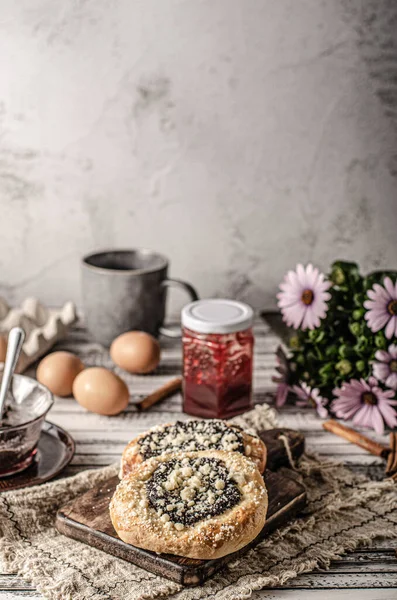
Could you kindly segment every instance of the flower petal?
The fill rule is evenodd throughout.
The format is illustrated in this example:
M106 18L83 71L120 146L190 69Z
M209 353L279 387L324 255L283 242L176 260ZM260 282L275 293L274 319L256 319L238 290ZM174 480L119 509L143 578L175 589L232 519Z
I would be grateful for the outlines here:
M287 399L289 389L288 385L284 383L280 383L277 388L276 395L276 407L280 407L284 405Z
M389 276L385 277L383 283L391 299L397 299L395 292L395 288L393 283Z
M397 323L397 319L394 315L393 317L391 317L389 322L387 325L385 332L386 337L389 339L391 339L395 333Z
M369 406L370 405L364 404L359 409L355 414L353 418L353 424L354 424L358 426L366 426L367 418L367 414Z
M374 362L373 367L373 375L380 381L385 382L385 381L388 377L390 373L390 369L388 364L384 363L382 363Z
M298 264L296 268L296 272L300 283L305 286L306 284L306 272L304 267L302 264Z
M395 410L387 403L386 402L384 403L382 402L378 404L378 406L379 410L383 416L384 419L388 427L393 428L397 426L397 414Z
M397 390L397 373L393 372L386 378L385 383L386 386L394 390Z
M328 410L321 404L317 404L317 412L320 418L325 419L328 417Z
M390 358L390 354L387 352L383 350L377 350L375 354L375 357L378 361L389 362ZM389 347L389 351L390 353L390 349Z
M378 434L383 434L384 430L384 423L382 415L380 411L379 410L378 406L373 406L372 409L372 423L373 427Z
M373 288L379 298L384 300L387 301L391 299L391 297L387 290L379 284L375 283L373 286Z
M308 394L302 387L297 385L293 385L292 387L292 391L296 394L297 397L306 402L307 402L308 398Z
M390 317L390 316L386 311L381 314L374 314L374 311L369 311L363 316L366 318L368 327L374 332L376 332L383 328L386 324Z
M388 351L392 359L397 359L397 345L393 344L391 344L388 349Z

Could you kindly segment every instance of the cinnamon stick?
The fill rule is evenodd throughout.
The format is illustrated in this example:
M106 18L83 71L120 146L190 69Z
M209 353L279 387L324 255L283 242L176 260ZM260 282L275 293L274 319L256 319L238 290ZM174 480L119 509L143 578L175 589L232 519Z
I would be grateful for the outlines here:
M395 476L397 473L397 433L391 431L390 436L390 452L387 459L386 472L387 475Z
M181 389L182 383L182 378L178 377L171 380L159 388L149 395L142 401L136 405L138 410L145 410L149 408L161 400Z
M323 428L328 431L337 435L377 456L384 458L386 458L390 452L390 448L386 447L379 443L365 436L357 431L346 426L334 420L329 420L323 423Z

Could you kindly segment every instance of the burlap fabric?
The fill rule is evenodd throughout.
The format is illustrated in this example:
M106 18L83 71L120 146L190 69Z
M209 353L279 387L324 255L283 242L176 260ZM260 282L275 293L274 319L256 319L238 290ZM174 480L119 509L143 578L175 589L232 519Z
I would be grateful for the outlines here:
M56 600L105 600L132 600L158 598L171 598L175 600L211 599L216 600L237 600L249 597L252 591L268 586L280 586L300 573L327 566L331 560L378 536L397 537L397 486L390 481L372 482L335 463L321 462L314 457L305 456L292 474L303 482L308 492L308 505L303 515L273 534L245 556L216 575L203 586L196 588L186 588L145 571L128 563L58 534L53 525L57 509L76 496L116 473L117 466L83 472L73 477L28 489L0 494L0 555L7 571L17 573L31 582L48 598ZM258 429L273 427L276 422L274 411L267 406L262 406L236 420L241 424Z

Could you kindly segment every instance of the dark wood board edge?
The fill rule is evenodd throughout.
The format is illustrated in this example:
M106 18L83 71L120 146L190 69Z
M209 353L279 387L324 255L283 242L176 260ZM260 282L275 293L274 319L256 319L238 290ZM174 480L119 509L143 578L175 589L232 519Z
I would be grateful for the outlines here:
M281 428L273 428L275 429L264 430L258 434L261 440L264 442L268 449L266 469L274 471L281 467L290 467L290 461L284 444L280 436L286 437L288 441L288 446L294 461L298 460L303 454L305 450L305 439L304 435L297 431L291 429Z
M96 529L94 534L91 528L72 519L61 511L59 511L56 516L55 527L61 534L96 548L131 563L130 557L131 555L131 545L97 530ZM134 560L133 564L181 584L183 579L182 575L185 566L173 563L172 567L174 570L171 578L170 573L170 561L159 555L152 554L145 550L140 548L134 547ZM147 566L152 563L155 567L155 572Z

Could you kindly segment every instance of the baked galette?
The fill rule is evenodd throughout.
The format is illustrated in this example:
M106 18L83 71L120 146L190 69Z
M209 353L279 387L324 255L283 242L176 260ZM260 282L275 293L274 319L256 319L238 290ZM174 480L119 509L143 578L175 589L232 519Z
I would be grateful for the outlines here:
M154 456L138 465L121 480L110 503L110 514L113 525L120 538L129 544L159 553L167 553L199 559L209 559L218 558L238 550L253 540L262 529L265 523L268 502L265 484L255 464L241 453L208 450L201 452L187 452Z
M249 434L235 425L219 420L193 420L185 422L177 421L176 423L157 426L133 439L124 449L121 462L120 477L124 476L145 460L166 453L201 451L213 450L237 452L246 456L255 462L260 472L264 471L266 463L266 447L260 438Z

